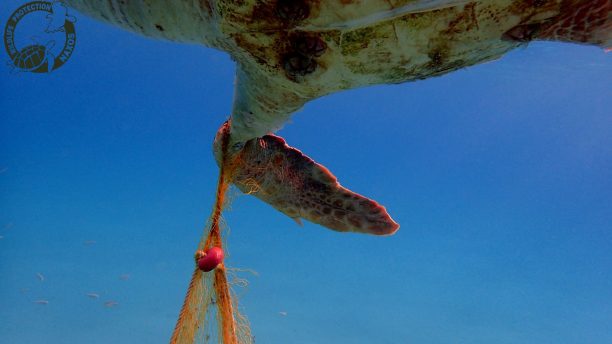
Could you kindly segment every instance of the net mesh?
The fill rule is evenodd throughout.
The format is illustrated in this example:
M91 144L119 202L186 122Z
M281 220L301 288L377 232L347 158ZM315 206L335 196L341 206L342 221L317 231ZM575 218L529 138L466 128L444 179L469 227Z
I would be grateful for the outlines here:
M236 277L234 272L221 264L214 270L210 272L204 272L196 267L192 275L182 308L170 341L171 344L213 343L232 344L249 344L254 342L247 319L238 312L238 307L235 296L228 281L228 274L234 284L245 285L245 280ZM198 251L204 251L214 246L224 248L222 235L228 232L221 216L224 208L228 206L226 198L232 169L231 164L227 162L226 156L228 135L225 136L222 143L223 161L221 165L216 197L212 213L202 237L197 247Z

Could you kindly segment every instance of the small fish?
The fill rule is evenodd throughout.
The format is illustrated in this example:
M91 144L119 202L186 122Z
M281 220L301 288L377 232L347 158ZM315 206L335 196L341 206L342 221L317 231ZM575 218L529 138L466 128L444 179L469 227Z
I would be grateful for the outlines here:
M0 235L0 240L5 238L4 237L4 236Z
M83 242L84 245L89 246L94 244L97 242L94 240L87 240Z
M95 293L88 293L85 295L93 299L97 299L101 296L99 294Z
M288 313L284 311L280 311L279 314L282 316L287 316Z
M27 293L29 290L29 288L20 288L20 292L23 294Z
M40 300L32 301L36 304L43 305L48 305L50 301L42 299Z
M104 306L109 308L117 306L119 303L115 301L106 301L104 304Z
M44 274L43 276L41 273L37 272L36 275L37 277L41 282L45 280Z
M119 279L124 280L124 281L129 280L130 276L129 274L123 274L119 276Z

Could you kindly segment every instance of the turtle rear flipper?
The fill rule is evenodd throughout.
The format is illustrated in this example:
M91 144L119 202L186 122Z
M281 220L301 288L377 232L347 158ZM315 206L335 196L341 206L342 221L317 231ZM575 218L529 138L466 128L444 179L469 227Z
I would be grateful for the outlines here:
M298 222L302 218L337 231L365 233L379 235L389 235L395 233L400 226L389 215L384 207L374 201L353 192L341 186L331 172L296 149L289 146L281 137L272 134L246 142L240 151L230 154L229 165L232 181L242 192L252 194Z

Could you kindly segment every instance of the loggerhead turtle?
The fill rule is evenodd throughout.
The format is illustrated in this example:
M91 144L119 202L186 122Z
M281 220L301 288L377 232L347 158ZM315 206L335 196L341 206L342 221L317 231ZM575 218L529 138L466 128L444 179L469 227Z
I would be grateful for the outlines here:
M226 158L235 162L232 182L242 191L256 196L297 221L303 218L334 230L386 235L394 233L399 227L378 203L344 188L326 168L285 143L282 138L271 134L308 101L334 92L373 84L406 82L441 75L461 68L496 59L511 50L533 40L552 40L597 45L603 48L612 47L612 0L272 0L140 0L132 1L66 0L68 4L81 12L147 36L203 45L227 51L238 64L233 107L230 120L223 124L217 135L213 146L217 162L222 163L221 142L227 142Z

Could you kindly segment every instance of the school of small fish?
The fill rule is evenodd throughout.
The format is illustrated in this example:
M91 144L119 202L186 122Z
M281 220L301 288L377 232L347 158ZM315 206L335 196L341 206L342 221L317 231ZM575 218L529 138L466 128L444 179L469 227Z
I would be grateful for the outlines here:
M97 292L88 292L83 295L93 300L101 299L101 294ZM112 300L108 300L103 303L103 305L108 308L112 308L118 306L119 302ZM49 305L49 300L42 298L31 301L33 303L39 305ZM36 272L35 275L39 282L45 282L46 278L44 274L40 272ZM130 274L125 273L118 276L119 280L126 281L130 279ZM86 240L82 243L87 246L91 246L97 242L94 240ZM30 291L30 288L20 288L20 293L25 294ZM9 229L13 227L13 222L4 225L5 230ZM0 235L0 239L4 239L4 236Z

